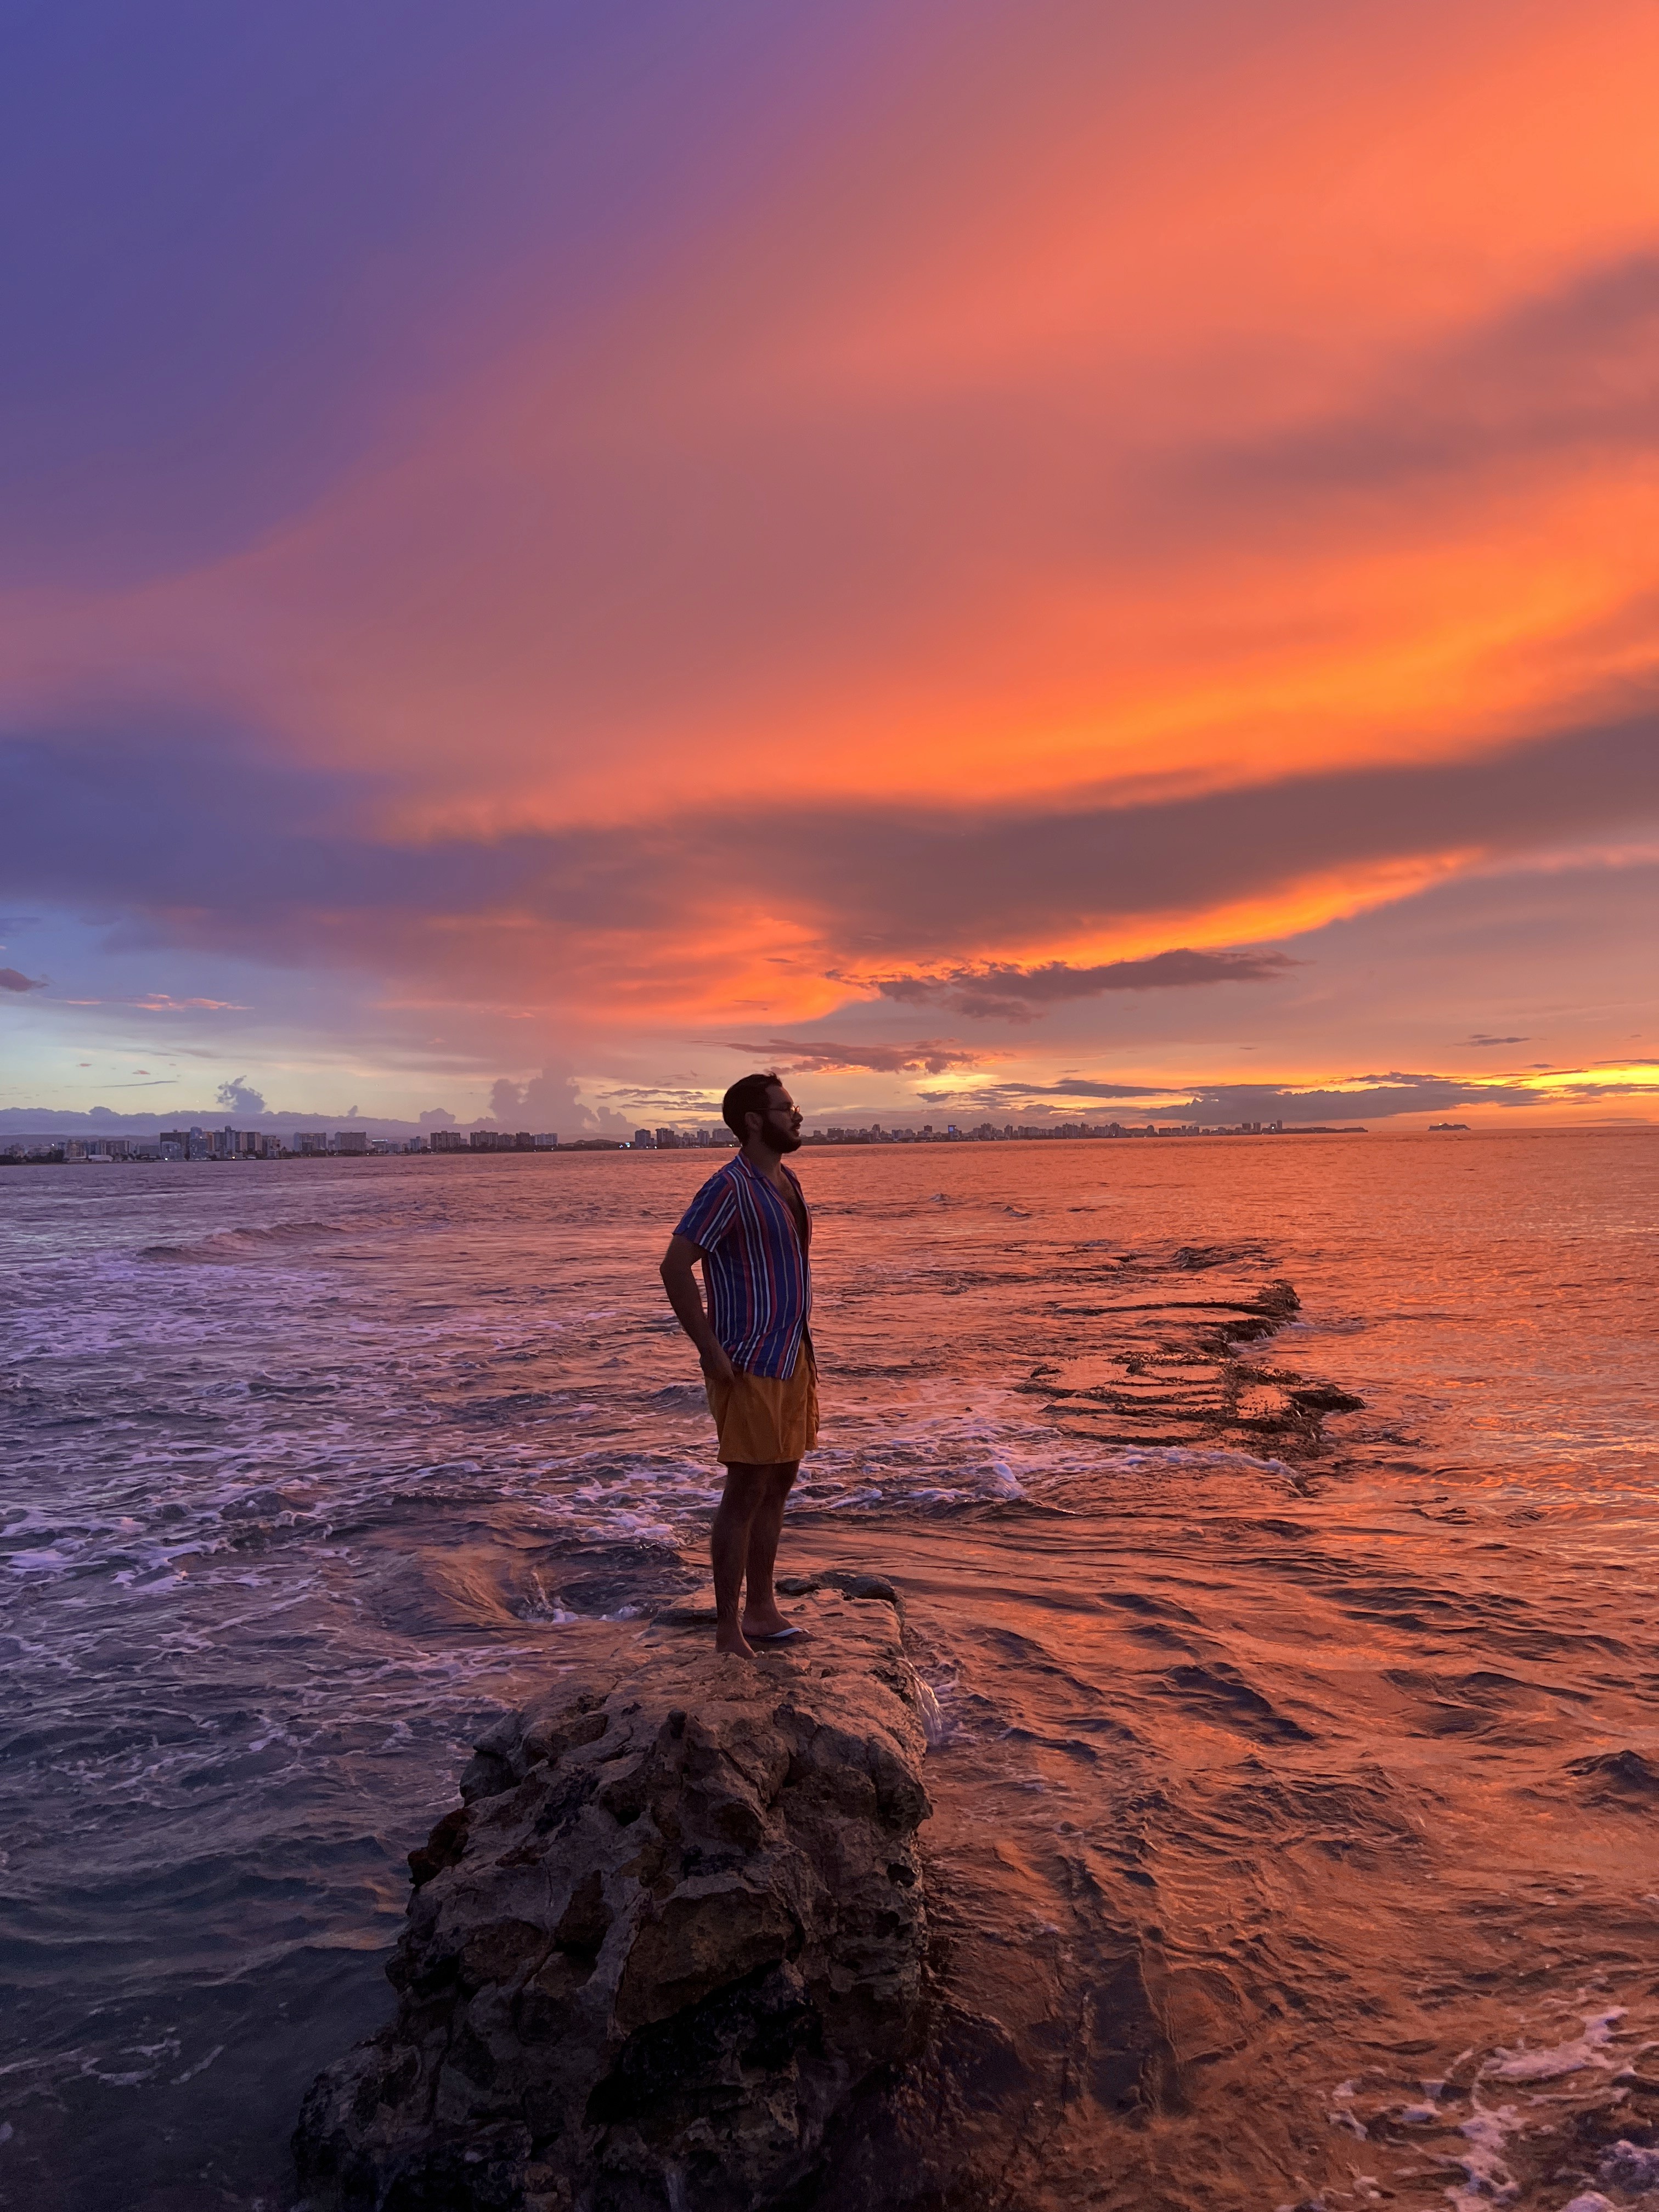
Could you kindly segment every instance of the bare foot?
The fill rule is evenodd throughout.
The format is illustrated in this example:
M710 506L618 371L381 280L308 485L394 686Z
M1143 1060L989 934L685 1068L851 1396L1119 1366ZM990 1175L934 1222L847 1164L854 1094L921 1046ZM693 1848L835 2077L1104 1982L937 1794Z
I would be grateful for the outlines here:
M716 1626L716 1654L753 1659L757 1656L737 1624L720 1623Z

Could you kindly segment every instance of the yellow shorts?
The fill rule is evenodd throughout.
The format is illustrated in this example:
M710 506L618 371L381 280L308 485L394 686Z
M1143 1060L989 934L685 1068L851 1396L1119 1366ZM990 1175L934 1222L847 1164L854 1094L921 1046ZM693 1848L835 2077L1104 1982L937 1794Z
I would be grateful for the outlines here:
M818 1425L816 1364L809 1346L803 1342L791 1375L787 1379L760 1376L739 1370L731 1382L707 1380L707 1395L718 1432L717 1458L723 1464L776 1465L797 1462L816 1445Z

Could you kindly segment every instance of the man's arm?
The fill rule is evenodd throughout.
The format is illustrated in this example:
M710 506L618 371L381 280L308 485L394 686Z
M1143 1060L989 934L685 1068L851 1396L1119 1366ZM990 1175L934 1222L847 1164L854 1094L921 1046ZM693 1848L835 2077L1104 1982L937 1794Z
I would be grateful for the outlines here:
M698 1351L704 1373L712 1379L730 1382L735 1373L729 1356L713 1333L693 1270L702 1254L698 1245L678 1233L672 1237L659 1270L668 1299L683 1328Z

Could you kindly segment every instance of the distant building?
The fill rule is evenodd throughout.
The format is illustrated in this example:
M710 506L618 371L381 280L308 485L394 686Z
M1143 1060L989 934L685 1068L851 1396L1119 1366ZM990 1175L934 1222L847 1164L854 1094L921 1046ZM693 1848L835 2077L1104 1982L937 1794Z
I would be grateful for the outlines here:
M533 1139L527 1133L514 1133L493 1128L476 1128L470 1133L469 1141L471 1149L480 1152L513 1151L533 1148Z
M556 1151L559 1141L556 1133L536 1133L533 1137L533 1149L539 1151Z
M634 1133L632 1142L635 1151L657 1149L656 1139L652 1131L645 1129L637 1129Z
M296 1152L302 1157L315 1157L325 1155L329 1148L326 1131L296 1131L294 1140Z
M360 1129L336 1133L334 1149L337 1153L346 1155L366 1155L369 1148L368 1132Z
M459 1130L450 1128L437 1128L431 1133L429 1142L433 1153L448 1153L465 1152L470 1149L468 1136Z

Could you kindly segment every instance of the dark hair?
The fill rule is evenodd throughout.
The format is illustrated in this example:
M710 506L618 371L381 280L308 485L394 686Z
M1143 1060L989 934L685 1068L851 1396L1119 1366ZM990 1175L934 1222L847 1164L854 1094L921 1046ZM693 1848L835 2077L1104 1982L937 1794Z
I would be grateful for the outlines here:
M772 1087L781 1085L781 1079L775 1072L752 1073L743 1078L728 1089L722 1100L722 1119L741 1144L748 1141L744 1116L751 1111L763 1115L768 1109L767 1091Z

